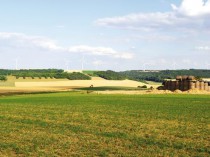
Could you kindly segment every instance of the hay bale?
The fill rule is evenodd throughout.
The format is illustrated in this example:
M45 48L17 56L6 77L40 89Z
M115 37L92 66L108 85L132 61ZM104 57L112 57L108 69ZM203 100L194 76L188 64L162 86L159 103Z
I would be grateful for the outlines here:
M200 90L204 90L204 82L202 80L200 83Z
M196 89L200 89L200 82L198 81L196 81L195 86Z
M193 76L188 76L188 80L195 80L195 77Z
M169 88L169 81L165 81L165 86L164 86L167 91Z
M180 80L182 80L182 76L176 76L176 80L182 81Z
M204 90L208 91L209 88L208 83L209 82L204 82Z
M175 81L171 81L171 90L173 90L173 92L176 88L176 82Z
M183 83L183 90L185 91L189 90L189 83L186 79Z
M183 77L182 75L182 80L187 80L188 78L187 74L186 76L185 74Z
M189 89L195 89L195 82L191 81L189 83Z
M181 81L179 83L179 88L182 92L184 89L184 83L185 82Z
M179 89L179 81L175 81L175 89Z
M174 89L172 89L173 83L173 81L169 81L169 88L167 89L172 90Z

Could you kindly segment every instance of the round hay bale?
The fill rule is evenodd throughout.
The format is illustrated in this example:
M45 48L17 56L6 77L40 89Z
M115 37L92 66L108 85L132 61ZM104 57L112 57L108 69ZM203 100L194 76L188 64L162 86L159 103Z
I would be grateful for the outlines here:
M180 80L181 81L182 80L182 76L176 76L176 80Z
M182 92L184 89L184 83L185 82L181 81L179 83L179 88Z
M182 75L182 80L187 80L188 78L187 74L186 76L185 74L183 77Z
M204 90L204 82L202 80L200 83L200 90Z
M200 89L200 82L198 81L196 81L195 86L196 89Z
M175 81L175 89L179 89L179 81Z
M169 89L169 81L165 81L165 86L164 86L166 90Z
M188 76L188 80L195 80L195 77L193 76Z
M204 90L208 91L208 82L205 82L204 85Z
M185 91L189 90L189 82L185 80L183 84L183 90Z
M176 88L176 82L175 81L171 81L171 90L175 90Z
M195 89L195 82L190 81L189 84L189 89Z
M169 82L168 90L173 90L172 87L173 83L174 82L170 81Z

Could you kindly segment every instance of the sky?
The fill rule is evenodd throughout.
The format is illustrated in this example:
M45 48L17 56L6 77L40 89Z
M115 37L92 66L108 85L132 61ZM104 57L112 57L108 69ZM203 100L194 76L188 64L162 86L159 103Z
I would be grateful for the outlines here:
M176 69L210 69L210 0L154 0L150 1L140 0L29 0L0 0L0 69L26 69L57 68L67 70L113 70L117 71L132 70L153 70Z

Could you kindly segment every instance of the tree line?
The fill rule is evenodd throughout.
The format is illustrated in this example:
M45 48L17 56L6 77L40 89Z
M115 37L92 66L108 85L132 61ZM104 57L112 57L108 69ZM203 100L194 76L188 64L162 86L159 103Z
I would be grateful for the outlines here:
M174 79L179 75L183 75L194 76L198 78L210 78L210 70L195 69L192 69L188 70L163 70L155 72L149 71L146 72L144 71L135 70L129 71L120 72L120 74L124 75L129 79L139 81L145 80L148 81L163 82L165 78L166 79Z
M45 78L65 79L66 78L70 80L74 80L72 79L79 80L90 80L91 78L85 74L79 73L73 72L75 73L68 73L63 71L65 70L57 69L38 69L20 70L10 70L0 69L0 80L5 81L6 81L7 76L15 76L17 80L18 79L21 78L21 77L25 79L27 77L31 77L32 79L36 78L40 78L40 79L44 77Z
M122 80L126 79L126 76L120 73L109 70L107 71L98 71L93 73L98 76L107 80Z
M177 75L190 75L194 76L198 78L210 78L210 70L195 69L185 70L164 70L153 72L155 71L148 71L136 70L117 72L109 70L105 71L92 71L91 74L86 73L86 74L77 72L71 73L64 72L64 70L58 69L39 69L19 70L10 70L0 69L0 80L5 81L7 80L7 76L15 76L17 79L21 77L24 78L29 77L33 78L37 77L42 78L42 77L47 78L66 79L64 78L71 80L89 80L91 79L90 75L93 76L98 76L108 80L123 80L127 79L139 81L143 82L148 81L163 82L165 78L166 79L175 79Z

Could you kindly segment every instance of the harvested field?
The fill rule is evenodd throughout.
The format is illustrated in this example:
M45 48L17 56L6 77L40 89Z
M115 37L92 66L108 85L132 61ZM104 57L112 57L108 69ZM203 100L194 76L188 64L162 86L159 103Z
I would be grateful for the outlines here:
M206 81L210 81L210 78L205 78L202 80Z
M98 77L91 77L93 81L94 80L106 80L104 78Z
M119 86L126 87L136 87L146 85L146 84L140 82L128 80L117 81L111 80L102 80L98 79L100 80L81 80L63 81L59 81L53 82L55 81L41 82L15 82L15 86L18 87L58 87L56 86L63 87L61 86L68 87L88 87L92 85L95 87L108 86L116 86L121 87Z
M34 88L26 87L0 87L0 96L3 95L7 95L20 94L35 93L50 92L58 92L65 91L69 91L72 90L67 87L32 87Z

